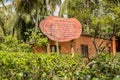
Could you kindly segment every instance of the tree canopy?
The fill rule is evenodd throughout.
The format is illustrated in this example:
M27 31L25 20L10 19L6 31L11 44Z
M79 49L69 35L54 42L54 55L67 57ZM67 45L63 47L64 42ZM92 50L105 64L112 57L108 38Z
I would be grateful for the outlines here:
M0 26L2 31L1 35L5 35L4 36L8 35L17 36L19 40L20 39L26 41L31 32L28 31L32 28L35 32L36 35L39 31L40 33L38 26L39 26L39 22L46 17L52 15L54 15L55 10L57 5L60 9L59 14L59 16L62 16L67 13L68 17L74 17L78 19L82 24L83 28L83 33L91 34L100 37L105 37L109 38L111 36L115 35L119 36L120 34L120 12L120 1L118 0L73 0L64 0L63 4L61 0L14 0L8 5L5 4L11 1L9 0L0 0L0 5L2 5L0 8ZM29 32L29 35L27 34L26 36L26 32Z

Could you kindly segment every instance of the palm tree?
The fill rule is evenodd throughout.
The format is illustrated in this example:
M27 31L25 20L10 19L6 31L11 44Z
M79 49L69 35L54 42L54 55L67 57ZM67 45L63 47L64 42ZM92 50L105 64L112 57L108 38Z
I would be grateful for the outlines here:
M0 15L0 27L1 27L3 34L5 36L11 33L12 30L12 27L14 23L13 21L14 21L14 14L12 10L12 5L5 5L0 7L0 13L1 15ZM5 6L5 7L4 7Z
M19 20L15 20L18 22L15 22L20 24L21 21L21 27L17 28L19 32L17 32L21 35L18 35L22 37L26 35L22 34L28 29L30 28L29 25L28 26L25 20L22 20L24 15L25 15L29 16L30 20L30 24L31 23L35 25L35 33L37 33L38 27L38 22L43 19L46 17L44 16L53 15L54 11L55 11L56 5L60 5L61 1L59 0L14 0L15 10L17 11L18 17ZM20 26L19 24L18 26ZM32 24L31 26L33 26Z

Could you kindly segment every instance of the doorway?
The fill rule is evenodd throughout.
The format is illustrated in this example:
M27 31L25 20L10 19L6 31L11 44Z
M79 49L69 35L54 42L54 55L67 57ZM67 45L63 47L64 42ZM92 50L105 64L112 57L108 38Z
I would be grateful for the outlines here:
M120 37L117 38L117 42L116 45L117 43L116 48L117 52L120 52Z

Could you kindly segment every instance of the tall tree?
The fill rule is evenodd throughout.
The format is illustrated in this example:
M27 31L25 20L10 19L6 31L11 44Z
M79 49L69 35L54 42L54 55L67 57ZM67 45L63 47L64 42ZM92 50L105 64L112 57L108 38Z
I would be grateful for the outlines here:
M119 16L120 18L119 14L120 8L119 4L120 4L119 0L73 0L75 1L70 0L68 6L68 17L74 17L78 19L82 24L83 29L83 33L92 35L94 37L93 41L94 47L95 45L96 52L102 51L106 48L104 46L101 50L102 45L104 41L103 41L99 44L98 45L95 38L97 37L100 38L106 38L111 39L113 35L118 35L119 33L120 28L119 23Z
M21 27L15 28L20 30L18 30L20 35L18 36L21 36L20 39L24 38L22 37L25 36L24 32L28 29L30 29L30 25L28 23L31 22L29 23L33 22L33 26L32 24L33 28L35 24L36 28L35 26L35 33L37 33L38 27L37 29L38 25L38 23L42 18L43 20L46 16L50 15L54 15L52 14L55 10L56 5L59 5L60 4L60 0L14 0L14 2L15 8L17 12L19 17L22 17L17 19L21 19L17 21L19 21L19 23L20 24L21 21L21 25ZM23 19L23 17L25 18L28 17L29 18L29 22L27 23L26 23L25 19ZM19 27L20 25L18 25ZM25 38L24 40L26 40Z
M0 26L2 29L4 36L11 34L14 23L15 19L14 17L15 15L12 9L13 6L11 5L7 5L6 8L3 6L0 7L0 14L1 12L0 17Z

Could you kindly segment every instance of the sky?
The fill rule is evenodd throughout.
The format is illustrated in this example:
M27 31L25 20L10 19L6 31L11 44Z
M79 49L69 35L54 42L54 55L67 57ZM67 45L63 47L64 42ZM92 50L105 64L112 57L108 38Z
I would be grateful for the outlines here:
M12 0L7 0L9 1L5 2L5 5L9 5L12 4ZM3 4L0 4L0 7L3 7Z
M60 8L57 6L56 5L56 9L54 13L54 16L58 16ZM61 0L63 4L64 1L65 0Z

